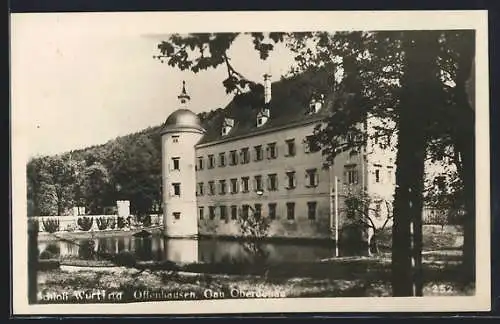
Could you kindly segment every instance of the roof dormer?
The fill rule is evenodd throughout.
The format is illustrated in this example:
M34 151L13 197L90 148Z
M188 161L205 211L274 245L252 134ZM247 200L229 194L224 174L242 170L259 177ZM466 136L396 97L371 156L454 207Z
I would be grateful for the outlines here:
M257 127L261 127L262 126L267 122L270 117L270 110L269 108L265 108L261 110L260 110L257 115Z
M222 136L228 135L232 128L233 128L234 124L234 119L230 118L224 118L223 124L222 127Z
M307 112L309 114L314 114L318 112L323 107L324 101L324 94L315 94L317 95L313 95L310 101L309 106Z

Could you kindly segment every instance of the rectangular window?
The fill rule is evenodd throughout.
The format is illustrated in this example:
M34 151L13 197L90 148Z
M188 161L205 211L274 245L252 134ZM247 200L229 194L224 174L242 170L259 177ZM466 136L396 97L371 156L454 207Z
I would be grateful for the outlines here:
M272 220L276 219L276 214L277 204L275 203L269 203L268 206L269 211L268 213L271 220Z
M172 136L172 142L174 143L178 143L179 139L179 136L174 136L176 135Z
M295 219L295 203L291 202L287 202L289 203L286 203L287 209L287 218L288 220L292 220Z
M241 215L243 219L244 219L248 218L249 214L250 206L248 205L243 205L242 208L242 215Z
M268 177L268 190L270 191L274 191L278 190L277 174L269 174Z
M308 210L308 219L312 220L316 219L316 210L317 202L313 201L315 202L307 202Z
M305 145L305 152L308 153L314 153L320 151L320 148L319 144L315 141L313 136L307 136L305 139L304 143Z
M261 145L259 145L254 147L255 153L255 161L259 161L263 160L263 150Z
M276 159L277 157L277 150L276 143L269 143L267 146L267 158L270 159Z
M250 162L250 158L249 149L247 148L243 148L240 153L241 155L241 164L246 164Z
M214 181L210 181L208 182L209 186L209 195L215 195L215 185Z
M376 218L380 218L382 216L381 209L382 202L380 201L379 201L375 203L375 216Z
M209 206L209 216L210 220L214 220L215 218L215 207L213 206Z
M257 191L263 191L262 178L262 176L258 175L254 177L254 190Z
M236 220L237 218L238 209L236 205L232 205L231 208L231 218L232 220Z
M224 167L226 165L225 154L226 153L219 153L219 165L220 167Z
M286 189L292 189L296 187L295 172L296 171L290 171L286 173L287 180Z
M173 192L174 196L180 196L181 194L181 190L180 183L174 183L172 184L173 188Z
M352 185L353 184L357 184L358 182L358 172L355 166L347 166L345 167L344 176L344 183Z
M219 180L219 194L223 195L226 194L226 180Z
M315 187L318 185L319 181L319 175L317 171L317 169L309 169L307 170L306 171L306 187Z
M214 155L208 155L208 168L210 169L214 168L215 164L215 160Z
M178 157L173 157L172 160L172 164L173 170L180 170L180 158Z
M286 140L287 153L286 156L295 156L296 152L295 141L294 139L288 139L290 140Z
M226 220L227 216L227 207L223 205L221 205L220 208L220 219L222 220Z
M173 212L174 219L179 220L180 219L181 213L179 212Z
M200 207L198 208L199 210L199 218L200 220L204 219L204 207Z
M233 166L238 164L238 158L237 151L230 151L230 159L229 164Z
M242 177L242 192L245 192L243 193L249 192L249 177Z
M231 193L233 194L238 193L238 179L234 178L232 179L230 179L231 185Z
M197 170L203 170L204 166L204 165L203 161L204 163L203 157L198 157L197 166Z
M255 204L254 207L254 213L255 219L260 219L260 218L262 215L262 205L260 204Z
M204 194L204 184L205 183L201 182L199 184L198 182L197 189L197 195L199 196L203 196Z
M375 181L376 183L380 183L380 171L381 170L377 169L375 171Z

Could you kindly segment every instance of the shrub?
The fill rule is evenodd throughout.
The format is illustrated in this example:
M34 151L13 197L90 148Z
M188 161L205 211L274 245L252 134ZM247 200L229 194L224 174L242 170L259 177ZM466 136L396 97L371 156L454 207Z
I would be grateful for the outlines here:
M53 255L59 255L60 253L60 247L56 244L48 244L45 250Z
M125 227L125 221L124 217L121 217L121 216L117 218L117 225L118 229L121 229Z
M114 217L110 217L109 219L108 217L108 228L113 229L115 229L116 225L116 219Z
M109 223L109 219L104 217L101 217L96 219L97 226L99 230L106 230L104 229L108 228Z
M59 231L60 223L58 219L45 219L47 220L43 220L43 226L46 232L47 231L49 233L53 233Z
M92 259L95 257L95 244L94 240L90 239L92 240L86 240L82 242L79 246L78 254L79 258L87 260Z
M113 257L113 263L119 266L121 266L132 267L136 265L137 261L136 257L131 252L127 251L124 251L117 254Z
M149 227L153 224L152 223L151 215L145 215L142 220L142 223L144 227Z
M77 222L79 227L82 231L88 231L92 228L93 222L93 218L89 217L80 217Z
M40 253L39 259L46 260L51 259L53 258L52 254L48 251L45 250Z

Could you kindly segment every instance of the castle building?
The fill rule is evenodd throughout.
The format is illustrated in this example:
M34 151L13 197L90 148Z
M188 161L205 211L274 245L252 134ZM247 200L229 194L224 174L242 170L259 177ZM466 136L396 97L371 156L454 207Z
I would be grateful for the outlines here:
M239 219L250 214L268 217L270 222L269 235L276 237L299 238L331 238L345 223L343 198L348 190L362 190L380 199L371 209L376 213L372 220L381 223L385 222L383 200L392 201L395 185L395 151L370 144L360 151L350 150L337 155L333 164L328 165L320 150L310 139L316 125L324 120L332 104L331 94L321 93L311 97L307 102L296 99L295 89L301 82L300 78L286 79L272 83L271 76L265 74L263 106L251 109L243 102L235 100L202 123L197 115L188 109L190 98L183 83L182 91L178 98L181 106L168 117L162 128L162 164L164 227L165 235L171 237L191 237L199 235L230 236L240 236ZM364 125L369 133L380 121L368 116Z

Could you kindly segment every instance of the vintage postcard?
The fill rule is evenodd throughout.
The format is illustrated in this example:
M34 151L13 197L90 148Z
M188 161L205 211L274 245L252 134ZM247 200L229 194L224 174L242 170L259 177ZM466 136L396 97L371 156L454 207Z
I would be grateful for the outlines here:
M28 13L11 15L12 127L12 296L14 314L206 314L296 312L390 312L485 311L490 309L490 247L488 31L486 11L291 12L244 12Z

